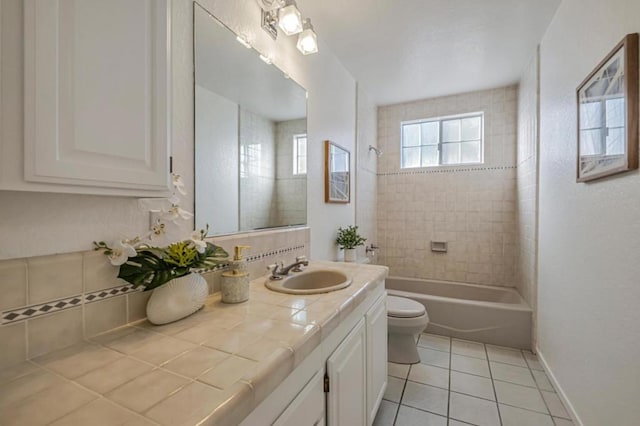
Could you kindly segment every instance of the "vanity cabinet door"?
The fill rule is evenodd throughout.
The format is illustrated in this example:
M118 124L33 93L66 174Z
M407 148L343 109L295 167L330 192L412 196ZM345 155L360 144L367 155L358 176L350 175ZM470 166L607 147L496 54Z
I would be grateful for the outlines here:
M373 422L387 386L387 337L388 333L387 324L386 294L383 294L375 303L366 314L367 363L367 424L371 425Z
M282 414L273 424L273 426L325 426L325 408L324 377L324 368L315 374L314 376Z
M366 340L364 319L361 319L350 333L327 360L327 373L329 381L329 387L327 397L327 417L329 426L354 426L365 425L367 421L366 379Z
M81 192L101 194L100 188L129 190L128 195L149 195L150 191L167 191L170 183L169 159L170 145L170 28L171 0L25 0L24 50L25 58L24 180L28 182L91 187Z

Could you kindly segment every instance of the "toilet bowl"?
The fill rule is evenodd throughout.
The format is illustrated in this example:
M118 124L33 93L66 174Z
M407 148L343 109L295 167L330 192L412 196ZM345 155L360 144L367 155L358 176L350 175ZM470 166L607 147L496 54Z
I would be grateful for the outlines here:
M420 362L419 354L417 350L415 336L424 331L428 324L429 318L424 305L411 299L394 296L387 296L388 343L388 361L400 364L414 364Z

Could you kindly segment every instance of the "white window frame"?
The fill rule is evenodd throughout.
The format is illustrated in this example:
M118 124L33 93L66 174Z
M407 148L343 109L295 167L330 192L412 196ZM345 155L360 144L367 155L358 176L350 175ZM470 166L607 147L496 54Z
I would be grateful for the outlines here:
M484 116L484 111L475 112L429 118L405 121L400 122L400 169L431 168L454 167L484 164L485 139L484 134L485 129ZM464 141L464 140L457 141L443 142L441 138L443 133L443 122L453 120L457 120L474 117L480 117L481 121L480 138L480 162L474 162L447 164L442 164L442 151L441 147L443 144L454 143L472 142L477 140ZM436 146L438 147L438 164L434 165L419 166L413 167L403 167L404 149L403 128L405 125L429 123L431 122L437 122L439 127L438 136L438 142ZM429 145L420 144L414 147L421 147Z
M308 150L308 144L307 133L303 134L293 134L293 153L292 157L293 159L293 163L292 174L295 176L303 176L307 174L307 170L300 172L298 168L298 159L301 157L298 152L298 143L300 139L305 138L305 145Z

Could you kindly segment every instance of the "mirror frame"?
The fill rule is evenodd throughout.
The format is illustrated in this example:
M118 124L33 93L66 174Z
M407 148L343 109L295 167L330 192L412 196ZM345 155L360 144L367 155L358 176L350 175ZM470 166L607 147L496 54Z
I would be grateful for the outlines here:
M350 151L326 139L325 144L325 203L331 203L346 204L350 203L350 181L351 177L350 168ZM332 179L331 160L331 147L344 151L347 157L346 186L346 198L332 198L331 194L337 183Z
M576 89L577 111L577 161L576 182L585 182L632 170L638 168L639 121L638 117L639 109L639 94L638 33L626 34L624 39L605 57ZM609 62L616 57L622 58L624 62L623 68L623 90L625 127L624 132L624 153L623 158L612 165L607 165L607 161L611 161L612 156L603 155L592 160L601 170L584 172L582 165L583 159L581 152L582 145L581 130L581 117L582 105L589 99L586 93L586 88L596 83L600 80Z

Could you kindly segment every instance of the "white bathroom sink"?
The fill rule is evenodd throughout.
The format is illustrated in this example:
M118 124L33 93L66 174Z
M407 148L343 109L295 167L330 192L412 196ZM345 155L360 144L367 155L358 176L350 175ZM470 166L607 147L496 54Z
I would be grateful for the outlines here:
M348 287L352 281L344 272L333 269L319 269L315 270L310 270L285 277L281 280L273 280L268 277L265 283L267 288L279 292L293 294L314 294L331 292Z

